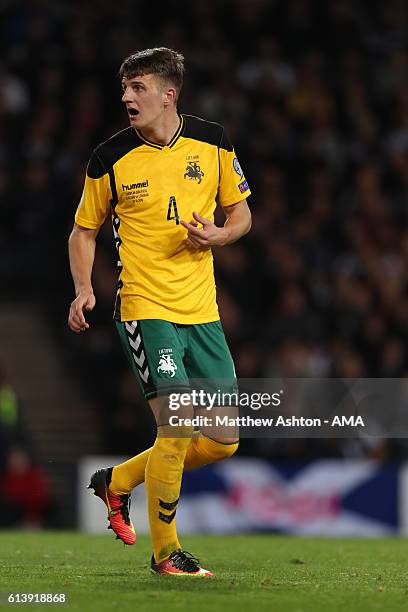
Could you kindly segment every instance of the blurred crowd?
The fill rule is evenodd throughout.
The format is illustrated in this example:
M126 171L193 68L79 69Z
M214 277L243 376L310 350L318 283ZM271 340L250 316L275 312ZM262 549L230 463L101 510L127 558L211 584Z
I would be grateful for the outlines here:
M62 1L3 2L0 36L0 193L3 222L0 227L0 284L10 295L41 298L70 367L77 369L104 418L107 451L133 453L136 441L143 448L152 421L127 367L111 322L116 275L110 224L102 227L93 278L98 307L91 316L91 330L77 338L66 330L66 315L74 293L68 270L66 242L81 193L87 160L94 146L128 124L120 99L119 65L127 54L146 47L166 45L185 53L187 72L179 110L225 124L252 190L253 229L249 235L237 243L214 253L221 316L239 377L309 376L362 377L404 377L408 375L408 9L404 0L330 0L222 0L211 2L168 1L159 5L142 1L90 0L86 3ZM274 444L246 442L242 448L273 456ZM337 455L347 453L350 445L330 443L326 453ZM289 442L291 455L309 455L304 443ZM375 445L375 452L381 456L394 455L387 442Z
M52 506L48 478L43 468L36 462L31 437L26 425L23 409L15 391L9 382L4 366L0 363L0 529L6 527L16 527L28 529L38 528L48 524L52 524Z

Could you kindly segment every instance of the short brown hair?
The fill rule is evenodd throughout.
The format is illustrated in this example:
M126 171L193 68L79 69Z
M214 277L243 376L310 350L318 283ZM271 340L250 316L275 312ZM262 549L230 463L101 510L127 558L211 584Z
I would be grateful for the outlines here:
M121 78L132 78L136 76L141 76L149 74L154 74L171 83L175 86L177 93L177 98L182 87L184 74L185 70L184 65L184 55L166 47L156 47L158 48L147 49L137 52L127 57L122 63L119 70L119 74Z

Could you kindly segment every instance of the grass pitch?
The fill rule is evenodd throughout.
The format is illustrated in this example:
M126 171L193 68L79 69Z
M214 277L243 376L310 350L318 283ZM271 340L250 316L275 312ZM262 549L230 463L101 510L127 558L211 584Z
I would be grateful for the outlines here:
M385 610L391 612L408 609L408 543L398 539L327 539L290 537L269 535L247 536L183 536L183 547L200 557L204 566L216 572L216 578L170 578L149 574L151 547L147 537L139 537L135 546L127 547L108 536L60 532L29 533L0 532L0 591L4 608L46 610L58 608L63 610L89 612L109 610L159 612L169 611L208 612L250 611L305 612L361 612ZM10 593L67 593L67 604L5 604L5 594Z

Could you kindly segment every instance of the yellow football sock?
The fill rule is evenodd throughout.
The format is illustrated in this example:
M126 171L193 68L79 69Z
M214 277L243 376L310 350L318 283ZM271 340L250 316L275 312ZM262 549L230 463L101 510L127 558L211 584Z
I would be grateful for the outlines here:
M151 447L146 450L113 468L111 481L109 488L112 492L118 495L129 494L134 487L144 482L146 465L151 451L153 447Z
M189 470L213 463L231 456L235 453L238 447L239 443L226 444L220 443L206 437L200 436L193 439L187 449L184 462L184 469ZM152 447L114 467L112 473L112 479L109 487L112 492L121 495L130 493L133 488L144 482L146 466Z
M145 473L145 483L148 502L148 510L150 529L154 552L154 556L157 563L167 559L172 552L180 547L177 535L175 518L179 497L185 456L193 434L192 428L180 428L180 437L176 438L164 437L165 427L158 427L158 436L151 450L147 461Z

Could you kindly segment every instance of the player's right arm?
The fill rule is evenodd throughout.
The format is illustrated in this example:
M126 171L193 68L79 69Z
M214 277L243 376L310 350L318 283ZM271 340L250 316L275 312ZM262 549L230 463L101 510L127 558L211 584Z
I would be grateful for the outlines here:
M70 268L74 283L76 296L70 307L68 319L68 324L71 330L77 333L88 329L89 325L86 321L84 312L93 310L96 302L92 286L91 278L96 246L96 238L100 228L109 213L111 194L109 178L106 168L97 152L95 150L90 159L87 169L83 194L75 216L75 223L69 239L69 252Z
M69 258L72 277L74 282L76 299L71 303L68 320L68 324L71 330L78 333L89 328L89 324L86 322L84 312L93 310L96 302L91 281L91 277L95 254L96 243L96 239L99 229L91 229L83 227L75 223L68 242L69 248Z

